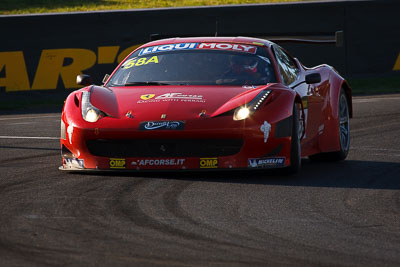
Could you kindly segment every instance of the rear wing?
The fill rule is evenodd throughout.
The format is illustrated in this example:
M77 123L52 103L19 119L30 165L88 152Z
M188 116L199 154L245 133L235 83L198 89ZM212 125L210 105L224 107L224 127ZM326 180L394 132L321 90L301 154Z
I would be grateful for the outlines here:
M259 36L258 38L264 39L277 43L294 43L315 44L335 44L337 48L338 47L343 47L344 45L344 32L342 31L336 31L334 35L327 35L305 36Z
M254 37L267 40L276 43L295 43L316 44L334 44L338 47L344 47L344 31L337 31L332 35L320 35L298 36L252 36ZM174 38L178 36L174 35L165 35L154 33L149 36L151 41L168 38ZM197 37L199 35L191 35L184 34L178 37Z

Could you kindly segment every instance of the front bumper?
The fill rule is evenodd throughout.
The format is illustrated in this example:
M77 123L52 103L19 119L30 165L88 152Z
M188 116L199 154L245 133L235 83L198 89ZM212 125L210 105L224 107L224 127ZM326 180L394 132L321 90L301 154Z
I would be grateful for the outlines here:
M156 170L203 170L236 169L279 168L290 166L290 132L286 129L287 134L283 134L281 123L272 123L267 139L262 129L266 126L262 123L255 123L253 127L248 126L229 129L187 131L178 133L164 131L145 133L127 129L108 129L100 130L96 128L90 129L75 127L65 134L65 139L61 138L63 165L60 169L71 171L94 170L129 171Z

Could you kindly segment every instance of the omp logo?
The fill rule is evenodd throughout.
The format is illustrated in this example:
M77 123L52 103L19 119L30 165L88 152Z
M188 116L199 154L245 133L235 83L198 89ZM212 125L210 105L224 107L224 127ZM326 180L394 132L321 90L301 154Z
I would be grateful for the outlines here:
M147 95L142 95L141 94L140 99L145 100L147 100L152 98L156 95L154 94L145 94Z
M393 66L393 71L400 70L400 52L395 63L394 68Z
M200 158L200 163L199 161L200 167L201 168L218 168L218 158Z
M109 165L110 168L115 169L125 169L126 167L126 160L122 158L110 158Z
M82 86L76 84L76 76L98 64L113 64L121 62L127 55L140 45L135 45L125 49L119 53L120 46L102 46L98 47L96 52L88 49L75 48L57 49L45 49L41 51L39 62L27 62L31 65L36 66L35 73L28 73L27 66L25 59L36 58L31 55L25 55L23 51L0 52L0 88L4 86L6 92L16 91L37 90L47 90L56 89L60 78L65 88L78 88ZM33 79L28 78L33 76Z

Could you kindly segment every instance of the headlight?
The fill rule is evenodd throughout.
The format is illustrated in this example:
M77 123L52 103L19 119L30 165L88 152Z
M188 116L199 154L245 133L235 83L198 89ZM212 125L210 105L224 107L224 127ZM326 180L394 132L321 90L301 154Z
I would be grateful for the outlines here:
M250 110L246 107L241 107L237 109L236 108L234 115L234 120L242 120L248 118L250 114Z
M91 122L95 122L99 120L102 117L106 116L106 114L95 107L90 103L90 92L85 91L82 95L82 101L81 108L82 116L85 121Z
M238 107L235 111L233 117L234 120L242 120L247 118L251 116L261 105L266 99L270 93L272 91L270 90L263 90L252 100L246 105Z
M87 113L86 114L85 120L89 122L95 122L99 119L100 115L99 110L95 109L91 108L93 109L88 109Z

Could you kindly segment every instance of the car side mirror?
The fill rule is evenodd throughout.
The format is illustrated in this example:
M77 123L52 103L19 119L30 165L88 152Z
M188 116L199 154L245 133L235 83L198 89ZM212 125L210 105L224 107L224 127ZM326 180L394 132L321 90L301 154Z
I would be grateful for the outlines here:
M90 75L82 74L78 75L77 74L76 82L78 85L89 86L87 85L92 85L93 83L93 81Z
M305 80L306 84L313 84L321 82L321 77L320 73L312 73L310 74L309 74L305 76Z

